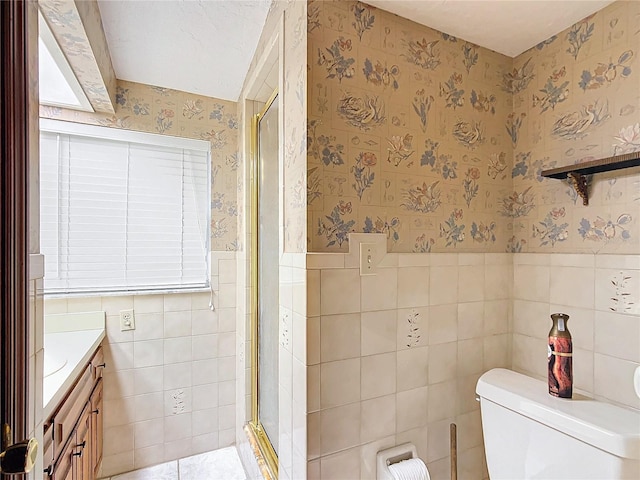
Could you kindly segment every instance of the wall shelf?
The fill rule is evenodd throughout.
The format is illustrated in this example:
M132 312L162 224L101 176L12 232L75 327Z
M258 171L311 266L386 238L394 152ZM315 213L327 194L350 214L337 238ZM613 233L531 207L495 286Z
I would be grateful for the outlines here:
M557 179L568 179L583 200L583 205L588 205L588 175L629 168L640 166L640 151L596 160L542 171L540 176Z

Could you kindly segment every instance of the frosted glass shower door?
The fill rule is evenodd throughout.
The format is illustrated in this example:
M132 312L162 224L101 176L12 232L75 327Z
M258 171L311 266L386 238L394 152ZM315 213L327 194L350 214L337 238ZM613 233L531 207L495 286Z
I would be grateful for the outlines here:
M257 197L257 320L258 348L257 383L258 419L276 455L278 450L278 378L279 364L278 360L279 338L279 258L280 254L279 239L279 151L278 117L279 103L277 95L258 120Z

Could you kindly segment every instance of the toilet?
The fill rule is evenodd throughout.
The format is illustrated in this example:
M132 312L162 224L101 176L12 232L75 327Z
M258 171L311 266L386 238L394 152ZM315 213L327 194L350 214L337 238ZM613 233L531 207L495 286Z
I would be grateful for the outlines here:
M476 392L480 399L482 423L488 472L491 480L536 479L599 479L640 479L640 412L576 395L571 399L562 399L549 396L546 383L506 369L494 369L482 375L477 383Z

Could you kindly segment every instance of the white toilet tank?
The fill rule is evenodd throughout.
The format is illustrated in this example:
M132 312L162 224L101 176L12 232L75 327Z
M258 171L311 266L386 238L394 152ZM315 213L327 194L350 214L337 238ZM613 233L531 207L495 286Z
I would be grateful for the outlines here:
M488 471L491 480L540 479L612 480L617 479L640 479L640 412L587 398L575 395L573 399L562 399L549 396L547 383L504 369L494 369L481 376L477 383L476 392L480 398L482 422Z

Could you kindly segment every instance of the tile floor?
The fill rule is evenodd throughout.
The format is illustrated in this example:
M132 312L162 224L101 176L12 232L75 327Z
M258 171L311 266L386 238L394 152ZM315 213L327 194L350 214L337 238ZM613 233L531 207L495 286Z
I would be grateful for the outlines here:
M246 480L246 476L236 449L232 446L150 467L102 479L103 480Z

